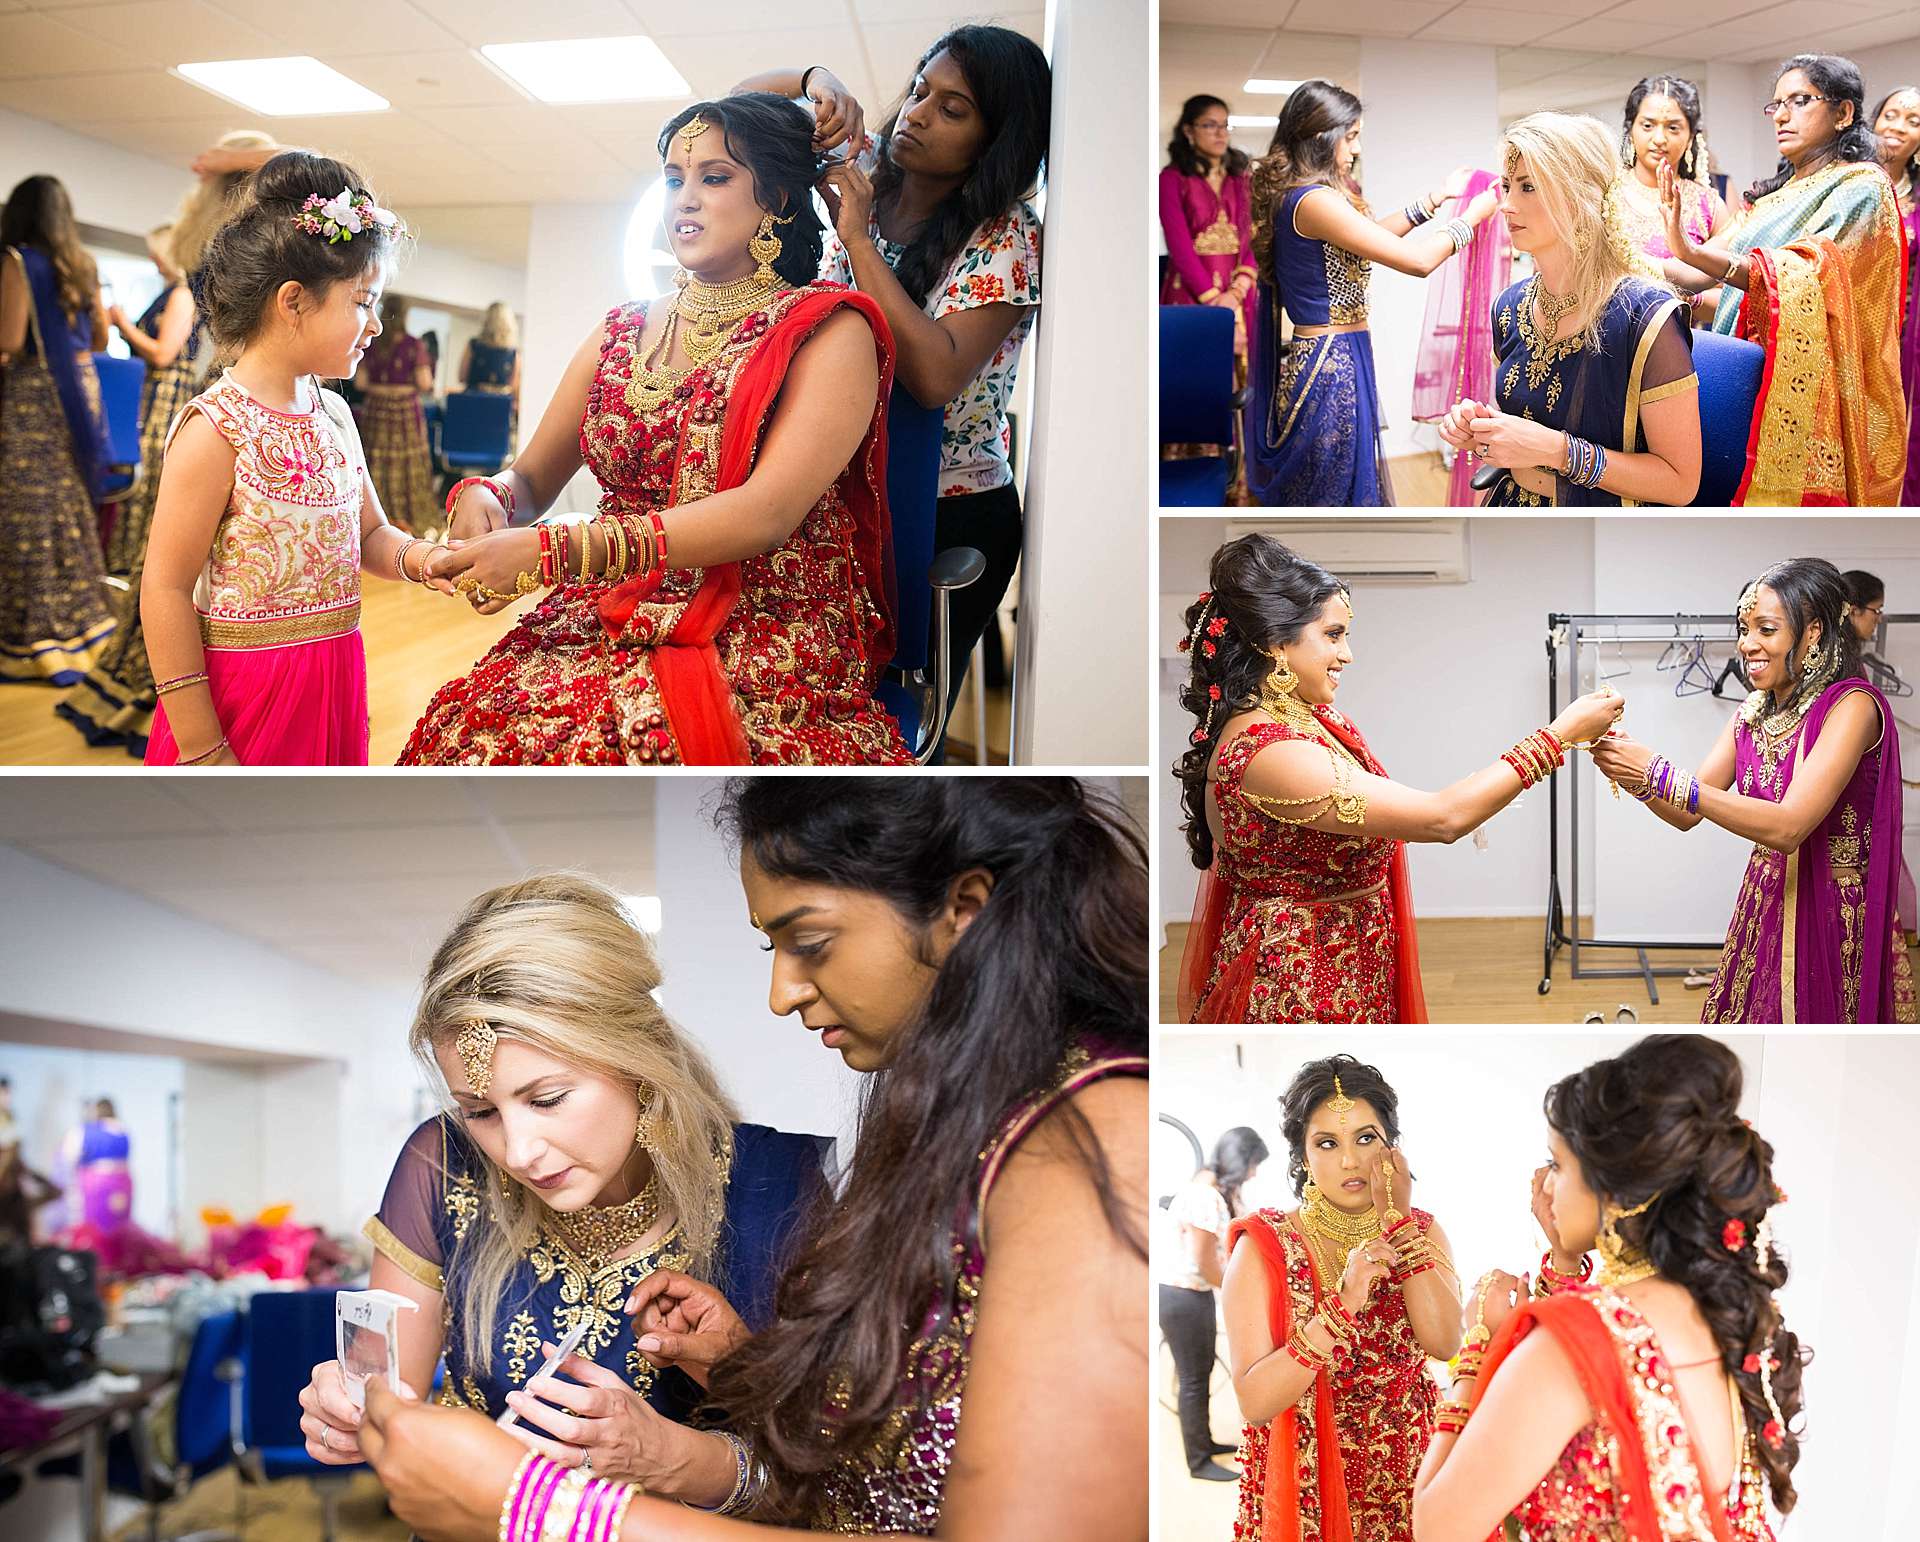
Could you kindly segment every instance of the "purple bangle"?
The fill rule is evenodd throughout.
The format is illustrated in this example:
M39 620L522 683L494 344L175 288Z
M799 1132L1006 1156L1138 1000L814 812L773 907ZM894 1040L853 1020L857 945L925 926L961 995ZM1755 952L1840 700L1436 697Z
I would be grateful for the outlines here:
M1698 779L1694 778L1690 785L1687 802L1687 811L1691 814L1698 814L1698 808L1700 785Z

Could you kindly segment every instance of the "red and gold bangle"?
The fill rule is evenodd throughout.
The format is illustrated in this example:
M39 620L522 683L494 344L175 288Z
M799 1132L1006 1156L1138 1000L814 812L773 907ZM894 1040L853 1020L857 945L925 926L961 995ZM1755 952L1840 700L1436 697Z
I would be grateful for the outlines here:
M553 565L552 526L543 524L536 527L540 551L540 555L538 571L541 582L548 587L554 586L556 580Z
M445 512L450 516L461 493L468 487L475 484L486 486L504 507L509 525L513 523L516 507L516 501L510 488L496 477L472 476L458 480L448 492L445 504Z
M157 685L155 689L156 698L170 693L209 681L209 674L203 670L194 673L172 678Z
M1587 1282L1593 1271L1593 1263L1590 1255L1583 1255L1578 1273L1564 1273L1552 1267L1552 1254L1550 1250L1543 1255L1535 1285L1535 1298L1542 1299Z
M1329 1368L1333 1362L1331 1355L1321 1350L1305 1337L1303 1330L1296 1329L1290 1336L1285 1347L1290 1356L1304 1368L1314 1372Z
M647 519L651 525L654 537L654 552L650 567L658 567L660 577L664 577L668 556L668 541L663 516L659 511L649 509L647 513Z
M1335 1291L1329 1293L1322 1307L1321 1317L1337 1338L1358 1330L1357 1321L1339 1293Z
M1437 1407L1435 1426L1437 1433L1459 1434L1470 1420L1471 1410L1465 1403L1452 1397L1442 1401Z

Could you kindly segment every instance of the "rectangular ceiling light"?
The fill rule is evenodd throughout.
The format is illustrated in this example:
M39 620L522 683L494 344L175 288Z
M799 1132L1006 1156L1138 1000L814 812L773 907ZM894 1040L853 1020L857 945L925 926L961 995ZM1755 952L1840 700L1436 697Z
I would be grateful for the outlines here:
M478 49L482 57L529 96L545 103L563 104L681 98L693 95L689 84L650 37L636 35L546 42L490 44Z
M1277 128L1278 116L1242 115L1229 115L1229 129Z
M1267 94L1288 95L1303 82L1296 80L1287 80L1260 78L1253 78L1246 81L1243 90L1250 94Z
M383 111L391 107L389 101L309 56L288 57L179 64L172 72L210 92L251 111L268 116L332 115Z

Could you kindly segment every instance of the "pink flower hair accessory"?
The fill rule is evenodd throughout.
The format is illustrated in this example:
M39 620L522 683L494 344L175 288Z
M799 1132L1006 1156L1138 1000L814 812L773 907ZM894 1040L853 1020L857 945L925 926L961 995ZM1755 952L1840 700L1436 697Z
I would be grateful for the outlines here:
M293 219L294 226L307 234L324 237L330 245L350 240L373 225L395 233L404 227L392 212L376 204L369 193L344 187L339 194L330 199L316 193L308 196Z

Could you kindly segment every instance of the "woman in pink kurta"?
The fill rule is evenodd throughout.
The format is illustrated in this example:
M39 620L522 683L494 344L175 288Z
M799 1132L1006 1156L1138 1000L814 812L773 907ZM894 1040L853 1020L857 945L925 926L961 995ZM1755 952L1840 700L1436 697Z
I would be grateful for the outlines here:
M1244 364L1256 271L1252 247L1248 156L1228 144L1229 124L1226 104L1216 97L1201 95L1187 100L1169 145L1169 163L1159 174L1159 209L1168 260L1160 298L1161 305L1219 304L1236 310L1236 355Z

